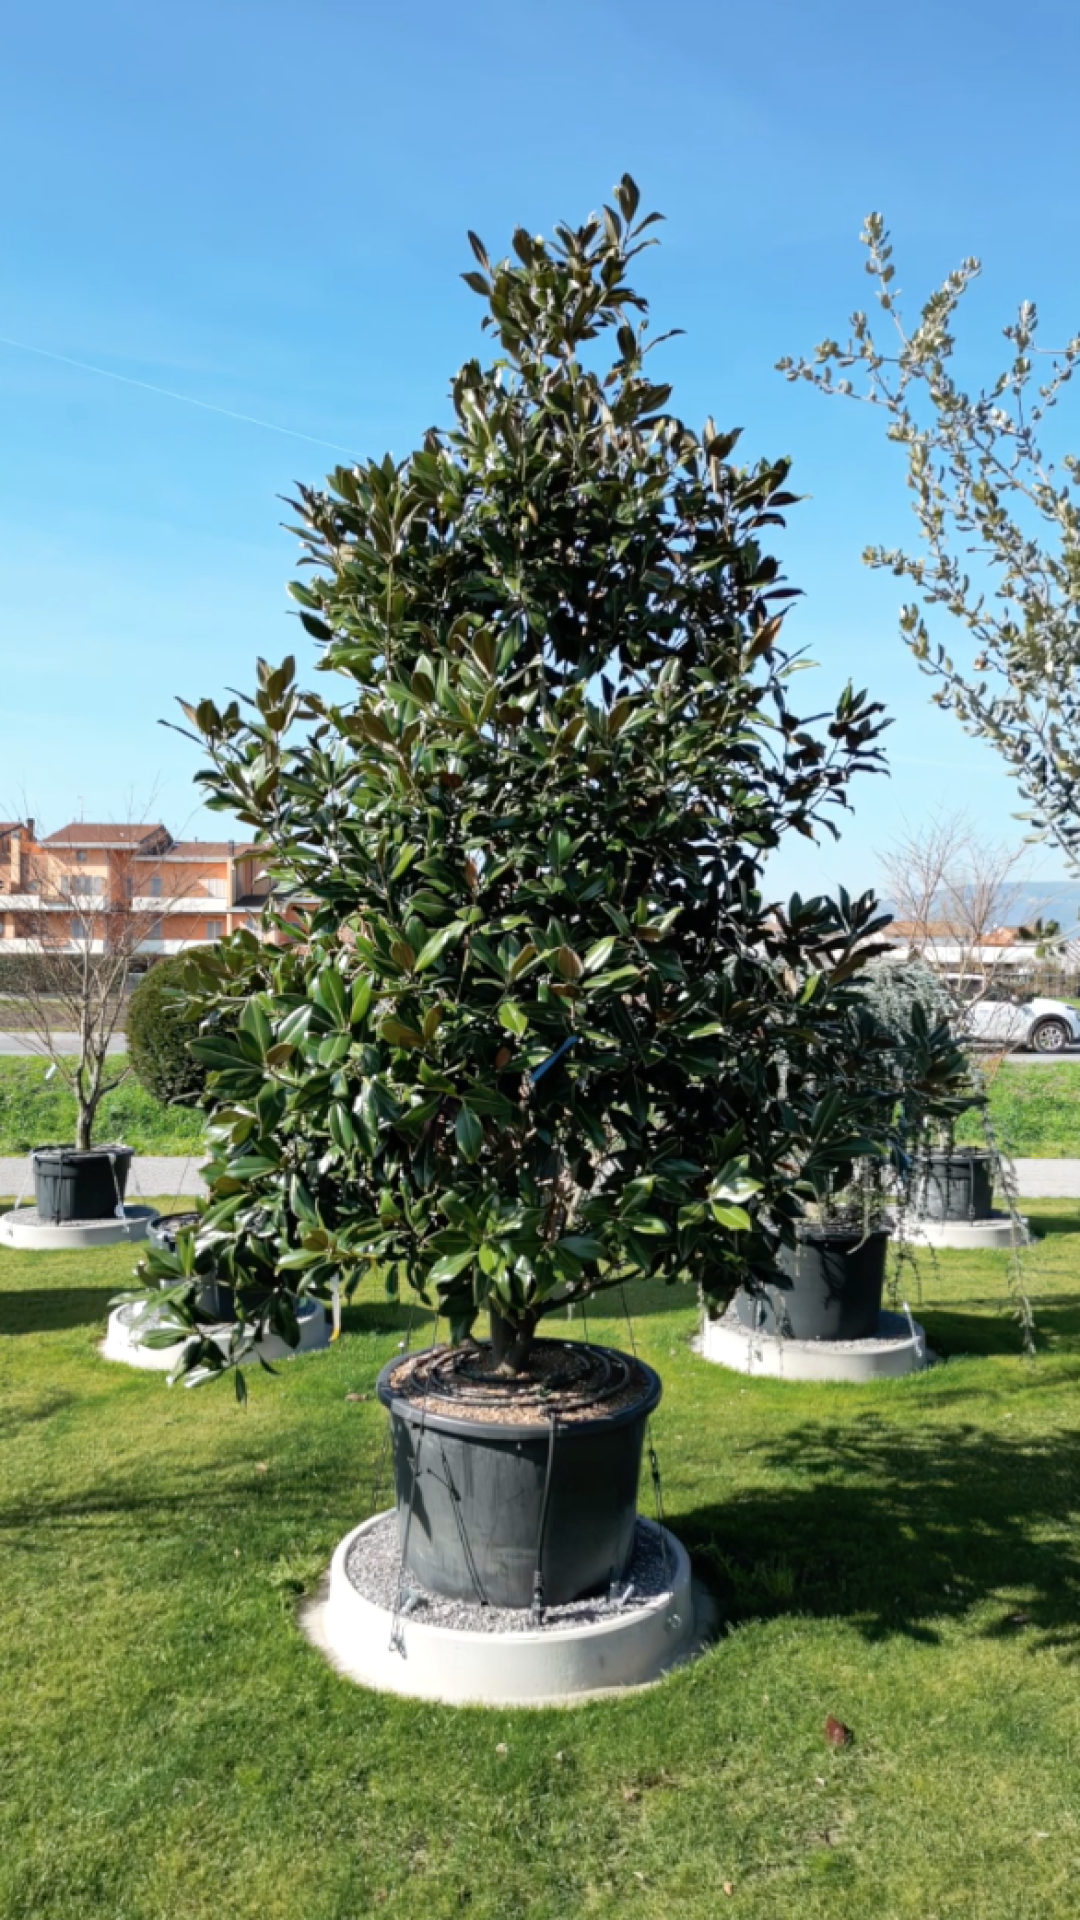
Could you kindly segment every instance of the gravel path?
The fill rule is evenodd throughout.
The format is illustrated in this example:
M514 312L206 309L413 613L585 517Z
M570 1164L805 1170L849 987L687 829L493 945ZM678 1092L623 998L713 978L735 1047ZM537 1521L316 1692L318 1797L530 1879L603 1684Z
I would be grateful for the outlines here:
M195 1196L204 1191L199 1169L205 1157L201 1150L187 1158L160 1156L137 1156L133 1163L126 1196L129 1201L137 1201L141 1198L169 1196ZM28 1156L16 1157L0 1157L0 1195L17 1196L25 1189L26 1197L33 1194L33 1179Z
M1023 1198L1065 1197L1080 1198L1080 1158L1047 1159L1019 1158L1013 1162L1016 1172L1019 1195Z
M46 1050L34 1034L21 1031L1 1031L0 1036L0 1055L15 1056L46 1056ZM60 1032L54 1036L58 1053L76 1055L79 1049L79 1039L76 1033ZM114 1034L108 1045L108 1051L112 1053L126 1052L126 1035L122 1033Z
M668 1591L671 1582L659 1533L638 1519L633 1559L615 1600L601 1595L546 1609L539 1623L528 1609L486 1607L437 1595L421 1588L406 1575L402 1612L426 1624L463 1630L494 1633L552 1631L572 1625L586 1625L620 1616ZM345 1569L349 1582L364 1599L392 1612L398 1598L401 1559L396 1511L385 1515L354 1543Z

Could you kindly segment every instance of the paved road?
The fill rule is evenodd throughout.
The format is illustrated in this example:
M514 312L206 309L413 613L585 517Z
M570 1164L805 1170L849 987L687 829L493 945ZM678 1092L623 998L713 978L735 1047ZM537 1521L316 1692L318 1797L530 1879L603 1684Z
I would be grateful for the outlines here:
M196 1195L204 1190L198 1170L204 1156L200 1152L186 1159L161 1156L139 1156L135 1159L128 1185L127 1198L137 1202L140 1197L185 1196ZM0 1195L16 1196L23 1192L28 1199L33 1194L33 1178L28 1156L18 1157L0 1157Z
M1023 1066L1052 1066L1064 1063L1080 1063L1080 1047L1063 1049L1060 1053L1040 1053L1033 1051L1011 1052L1004 1057L1007 1063ZM988 1060L993 1058L992 1053L982 1056L976 1051L975 1058L977 1062L981 1057Z
M1051 1159L1018 1158L1014 1163L1019 1194L1023 1198L1038 1198L1061 1197L1080 1199L1080 1159L1073 1158Z
M34 1034L23 1032L0 1032L0 1056L43 1056L46 1050ZM78 1037L75 1033L61 1032L54 1036L57 1050L64 1054L78 1054ZM113 1053L126 1051L126 1035L122 1033L113 1036L109 1043L108 1050Z

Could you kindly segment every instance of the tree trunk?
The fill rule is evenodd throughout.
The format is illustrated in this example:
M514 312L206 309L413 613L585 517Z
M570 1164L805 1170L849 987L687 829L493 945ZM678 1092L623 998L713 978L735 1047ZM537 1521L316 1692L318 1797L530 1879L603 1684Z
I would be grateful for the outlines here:
M497 1372L511 1377L526 1372L528 1358L532 1347L538 1316L534 1313L526 1314L519 1323L508 1320L493 1307L489 1307L490 1334L493 1360Z
M92 1109L88 1109L80 1104L76 1126L76 1147L80 1150L89 1150L91 1146L94 1114Z

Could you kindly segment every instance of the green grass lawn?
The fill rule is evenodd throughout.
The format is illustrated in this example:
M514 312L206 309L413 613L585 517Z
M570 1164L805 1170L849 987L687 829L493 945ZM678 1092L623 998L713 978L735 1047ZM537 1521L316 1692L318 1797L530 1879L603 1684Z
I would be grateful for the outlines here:
M0 1056L0 1154L11 1155L27 1152L32 1146L74 1140L76 1103L57 1075L46 1082L47 1062L41 1059ZM147 1094L132 1077L105 1099L99 1111L94 1137L98 1141L121 1140L143 1154L185 1155L202 1150L202 1112L163 1105ZM109 1067L119 1069L126 1065L126 1056L117 1055Z
M339 1346L253 1378L246 1411L225 1386L192 1393L97 1358L107 1301L131 1267L126 1249L50 1256L0 1253L0 1916L12 1920L318 1920L578 1920L712 1920L725 1913L782 1920L1074 1920L1080 1880L1080 1208L1043 1203L1029 1277L1040 1327L1038 1360L1019 1359L1000 1254L944 1255L926 1269L921 1316L947 1364L916 1380L870 1388L793 1386L732 1376L690 1354L695 1315L690 1292L643 1288L635 1302L638 1343L666 1380L656 1428L669 1519L715 1585L726 1630L704 1657L651 1691L562 1712L460 1711L368 1694L335 1675L296 1629L295 1608L343 1533L370 1510L385 1416L370 1396L377 1371L404 1336L406 1310L373 1297L350 1310ZM853 1745L836 1751L822 1737L829 1712L854 1729ZM624 1342L618 1321L596 1319L595 1335Z
M990 1106L999 1145L1010 1154L1038 1157L1080 1156L1080 1063L1068 1062L1053 1066L1002 1066L992 1085ZM0 1154L20 1154L36 1144L73 1139L75 1105L57 1077L45 1082L45 1061L0 1056ZM202 1120L197 1110L164 1107L130 1080L103 1103L96 1130L97 1140L121 1139L141 1153L186 1155L201 1150ZM956 1133L961 1144L982 1144L984 1131L977 1116L967 1116Z
M1023 1066L1004 1064L990 1084L990 1112L999 1146L1010 1155L1038 1157L1080 1157L1080 1063L1066 1062L1057 1065ZM984 1138L983 1126L977 1115L967 1115L957 1128L957 1140L962 1144L982 1145Z

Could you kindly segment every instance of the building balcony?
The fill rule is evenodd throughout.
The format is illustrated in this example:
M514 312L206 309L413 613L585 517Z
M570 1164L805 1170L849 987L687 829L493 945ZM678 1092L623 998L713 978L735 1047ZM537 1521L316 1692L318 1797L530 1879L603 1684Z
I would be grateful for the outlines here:
M201 936L189 939L175 938L148 939L139 943L135 950L138 954L157 955L170 955L205 945L206 941Z
M158 916L181 913L219 917L232 910L225 897L201 893L189 895L165 896L144 895L134 897L130 904L134 911Z

